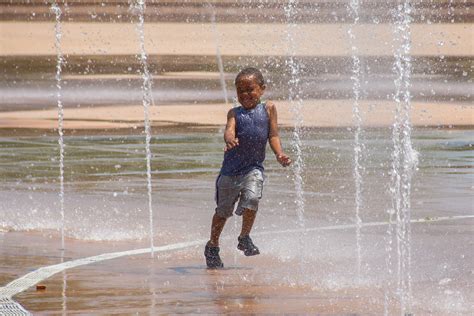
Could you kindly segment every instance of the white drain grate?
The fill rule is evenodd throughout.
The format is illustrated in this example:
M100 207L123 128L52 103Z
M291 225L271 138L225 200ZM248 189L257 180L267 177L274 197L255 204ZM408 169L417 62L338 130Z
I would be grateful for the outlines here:
M21 305L10 298L8 297L0 297L0 315L3 316L28 316L32 315L32 314L25 310Z

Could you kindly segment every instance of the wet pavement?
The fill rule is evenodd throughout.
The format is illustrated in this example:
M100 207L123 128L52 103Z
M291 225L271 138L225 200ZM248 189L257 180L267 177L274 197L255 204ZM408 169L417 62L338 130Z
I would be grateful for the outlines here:
M380 315L383 311L387 283L392 297L390 312L396 313L395 276L386 271L386 213L391 203L388 190L390 142L386 129L368 129L361 140L369 150L364 158L362 217L364 224L382 222L374 226L362 226L362 276L357 278L355 265L356 242L353 218L352 144L351 131L346 129L308 129L303 135L306 156L305 187L307 233L303 233L297 223L291 173L277 165L269 154L264 197L254 231L254 240L263 254L250 258L243 257L234 247L240 223L231 218L225 229L222 245L222 256L228 270L210 272L205 269L201 245L172 252L158 253L153 261L146 255L119 258L65 271L43 282L48 290L39 293L33 288L14 297L29 310L55 314L64 309L69 312L146 313L225 313L263 313L274 310L291 313L317 313L325 315ZM148 215L147 211L142 136L113 135L82 135L66 138L66 250L63 254L59 249L57 202L57 162L51 159L57 149L55 137L2 137L2 203L2 226L9 231L1 233L1 280L4 284L38 267L103 253L148 247ZM412 256L413 310L418 315L468 315L472 308L472 218L472 139L470 130L442 129L415 129L413 146L421 153L419 168L413 181L412 218L424 221L412 224ZM155 246L207 239L213 206L213 183L222 158L219 129L197 130L191 127L161 133L152 140L155 224ZM283 132L283 143L288 144L291 133ZM437 222L438 215L452 217Z

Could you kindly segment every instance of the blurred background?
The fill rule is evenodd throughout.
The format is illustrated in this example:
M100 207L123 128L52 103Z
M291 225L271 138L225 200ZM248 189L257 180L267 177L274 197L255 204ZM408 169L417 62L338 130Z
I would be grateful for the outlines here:
M145 38L149 64L154 80L153 96L156 104L170 104L223 103L225 99L220 78L216 52L221 54L227 94L232 95L234 75L244 66L253 65L263 70L269 84L268 99L287 99L290 68L285 66L291 54L300 70L301 98L306 99L350 99L352 95L351 73L352 69L351 51L347 31L353 21L348 8L349 1L299 1L290 18L286 13L287 2L283 1L147 1L145 15ZM140 103L141 99L141 86L138 39L135 28L138 19L134 8L129 1L65 1L60 3L62 11L62 49L65 59L63 74L63 103L67 107ZM472 101L472 3L468 1L412 1L412 46L413 70L411 91L413 99L434 102L468 103ZM1 1L1 35L0 61L2 65L0 87L0 110L5 111L27 108L42 108L55 107L56 103L54 96L56 55L54 47L54 16L48 1ZM393 78L393 34L391 25L394 21L396 1L360 1L359 26L354 28L362 67L362 98L370 100L390 100L394 89ZM297 23L294 36L295 47L291 53L288 42L287 23Z

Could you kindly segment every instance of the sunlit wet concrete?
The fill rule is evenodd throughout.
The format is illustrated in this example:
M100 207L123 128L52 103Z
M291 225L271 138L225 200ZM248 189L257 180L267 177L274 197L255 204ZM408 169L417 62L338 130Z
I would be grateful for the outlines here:
M311 230L305 235L298 231L289 174L269 157L264 195L254 231L254 239L263 254L247 259L235 249L240 219L231 218L224 231L221 254L227 268L221 272L205 270L202 245L173 252L158 253L153 261L146 255L116 259L68 270L42 282L48 288L39 293L33 288L14 297L31 311L57 313L61 311L88 313L148 313L151 309L157 313L225 313L267 313L273 311L330 315L379 315L383 313L386 288L389 280L394 291L396 273L387 275L385 242L387 225L362 227L362 276L357 279L355 263L356 256L351 173L351 131L346 129L315 129L305 131L303 138L306 150L306 227ZM61 252L58 232L56 162L50 158L57 145L55 137L2 137L2 215L0 281L3 285L39 267L99 254L148 247L142 137L130 135L88 135L67 136L66 182L66 251ZM412 202L413 218L422 218L427 222L412 224L412 257L413 311L420 315L469 315L473 298L470 289L473 279L471 272L473 219L455 219L472 213L471 131L457 129L415 129L414 146L420 153L420 166L415 178ZM157 154L153 163L156 230L155 246L207 239L214 203L212 199L215 177L222 158L221 135L217 129L202 130L191 128L160 131L153 142L152 152ZM366 130L362 141L372 151L365 159L363 223L386 221L390 200L387 189L389 167L386 163L390 143L383 129ZM389 305L391 313L396 313L398 306L395 296ZM438 216L454 216L453 220L430 221ZM282 131L283 143L288 143L288 134Z
M153 260L147 255L127 257L100 262L78 268L67 270L39 283L46 286L45 290L28 289L14 298L30 311L51 314L63 312L88 314L103 313L148 313L152 314L173 313L202 313L206 314L241 313L284 313L334 315L382 315L384 308L384 285L383 266L383 253L368 245L383 237L386 228L379 229L364 229L364 256L366 263L362 280L357 281L349 244L353 242L353 231L342 230L331 233L310 233L305 242L306 257L297 252L301 247L294 243L298 236L277 234L255 237L263 253L259 256L246 258L235 249L234 236L228 231L222 245L222 255L226 268L222 270L206 270L201 246L173 252L157 253ZM472 296L468 289L473 277L464 274L472 259L472 254L463 253L474 223L472 219L465 221L450 221L440 224L414 224L414 254L413 271L414 297L413 312L417 315L469 315ZM84 256L120 250L128 247L133 248L133 243L115 242L88 242L68 240L68 249L63 258L58 248L59 238L36 233L10 233L1 234L2 258L15 261L15 265L10 264L8 270L1 269L3 284L39 266L71 260L80 255ZM393 301L390 307L391 314L397 314L397 303ZM28 249L27 254L21 249ZM446 260L445 255L452 259Z

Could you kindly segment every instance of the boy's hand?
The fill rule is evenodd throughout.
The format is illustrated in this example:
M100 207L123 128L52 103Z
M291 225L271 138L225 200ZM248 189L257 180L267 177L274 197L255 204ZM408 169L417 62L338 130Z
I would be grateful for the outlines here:
M235 139L226 142L226 148L225 146L224 151L226 151L230 150L235 147L239 145L239 141L238 138L233 138Z
M277 161L284 167L285 167L289 166L292 162L291 160L286 154L282 153L281 154L277 154L276 157Z

